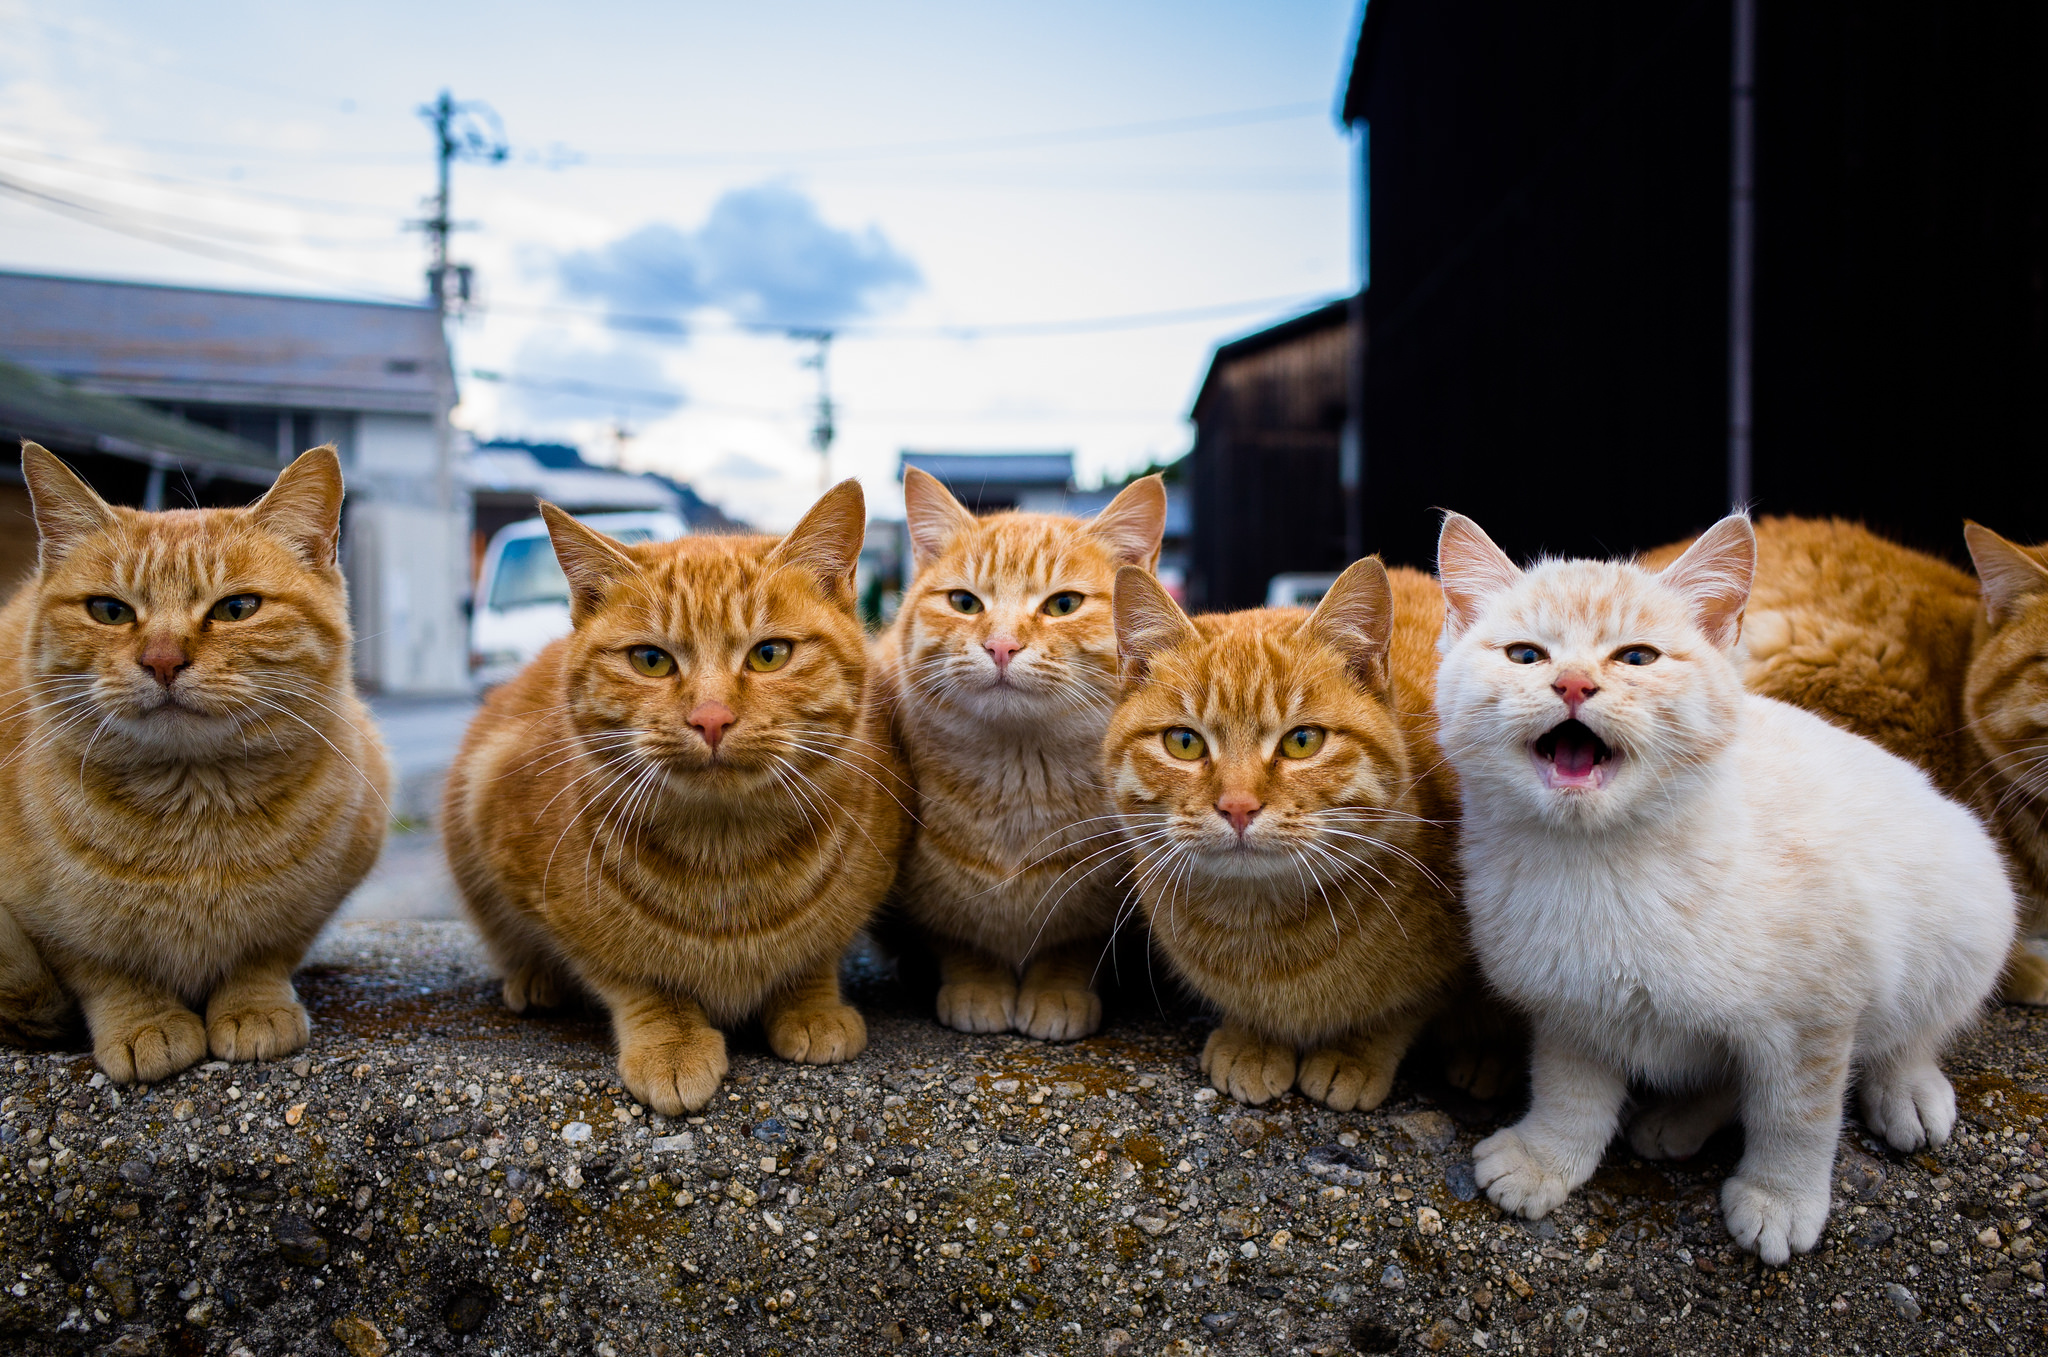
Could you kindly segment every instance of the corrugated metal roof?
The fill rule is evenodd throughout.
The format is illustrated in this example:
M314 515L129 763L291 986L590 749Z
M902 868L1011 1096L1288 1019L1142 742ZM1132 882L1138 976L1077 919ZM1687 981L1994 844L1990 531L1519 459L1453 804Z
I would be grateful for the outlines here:
M0 361L0 437L10 446L24 438L48 444L56 451L96 451L145 460L172 459L178 464L257 473L252 479L269 481L279 469L275 452L239 438L163 414L130 400L82 391L50 376L13 364Z
M1345 296L1331 301L1262 329L1218 345L1190 409L1189 419L1199 419L1204 403L1214 384L1221 368L1238 359L1262 352L1307 334L1348 324L1354 296Z
M391 413L438 414L453 395L452 369L438 313L426 307L0 272L0 357L103 393L154 400Z
M951 487L956 484L1013 486L1026 485L1050 485L1064 487L1072 483L1074 453L1068 452L966 453L905 451L900 454L899 477L903 468L917 467Z

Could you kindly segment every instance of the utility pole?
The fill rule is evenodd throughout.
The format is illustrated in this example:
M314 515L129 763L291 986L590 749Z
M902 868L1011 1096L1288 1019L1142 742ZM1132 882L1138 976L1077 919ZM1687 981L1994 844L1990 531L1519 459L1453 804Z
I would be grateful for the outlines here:
M472 298L472 271L469 265L450 265L448 240L452 232L473 225L452 220L450 212L451 167L456 160L488 164L502 163L509 153L500 118L488 105L478 101L455 101L445 89L434 103L420 107L418 114L434 128L437 145L437 192L428 202L434 215L413 224L428 234L431 256L427 277L429 300L445 318Z
M787 332L791 339L814 344L812 352L800 360L802 366L818 372L818 390L811 441L820 458L820 494L831 485L830 449L835 438L834 405L830 394L828 367L829 346L835 333L827 329L800 330L794 329Z

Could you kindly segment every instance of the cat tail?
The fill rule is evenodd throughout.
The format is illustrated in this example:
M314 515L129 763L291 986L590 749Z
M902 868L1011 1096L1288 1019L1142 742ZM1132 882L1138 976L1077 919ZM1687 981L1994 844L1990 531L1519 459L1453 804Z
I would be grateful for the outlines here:
M28 936L4 905L0 905L0 1042L21 1046L45 1046L55 1043L77 1025L78 1011Z

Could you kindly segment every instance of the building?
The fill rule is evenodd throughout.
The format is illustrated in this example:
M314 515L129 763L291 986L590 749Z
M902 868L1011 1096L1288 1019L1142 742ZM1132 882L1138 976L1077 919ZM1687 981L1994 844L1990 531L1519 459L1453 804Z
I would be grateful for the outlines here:
M243 503L260 493L277 468L308 447L331 441L339 451L349 492L344 518L343 561L351 589L359 680L390 693L455 692L468 684L462 604L467 584L468 508L456 484L449 412L456 396L448 348L438 314L432 308L0 272L0 359L50 379L73 397L119 397L125 410L145 405L161 419L146 437L121 434L113 407L72 404L73 430L52 448L79 457L80 469L109 499L139 505ZM173 438L176 426L219 437L202 444Z
M470 578L474 580L492 536L509 524L538 516L538 501L545 500L576 514L654 509L683 515L684 503L674 484L652 475L626 473L589 464L573 446L560 443L496 440L476 445L460 462L460 477L471 500Z
M1194 525L1187 556L1186 601L1199 610L1226 610L1262 606L1275 574L1338 572L1363 553L1355 537L1355 477L1347 476L1344 455L1350 381L1354 367L1354 299L1343 298L1218 347L1192 406L1195 442L1187 461Z
M1359 355L1363 543L1398 562L1430 564L1440 506L1472 514L1512 553L1618 554L1691 533L1742 500L1764 513L1843 514L1923 548L1959 558L1966 514L2025 541L2048 539L2048 32L2036 6L1923 7L1887 0L1798 7L1729 0L1658 6L1603 0L1560 8L1490 0L1370 0L1342 104L1363 158L1366 346Z

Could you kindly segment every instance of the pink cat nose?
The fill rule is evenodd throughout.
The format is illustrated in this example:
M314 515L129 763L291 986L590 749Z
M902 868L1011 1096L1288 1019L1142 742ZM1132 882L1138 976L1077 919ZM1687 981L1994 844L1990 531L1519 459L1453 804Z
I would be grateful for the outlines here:
M1024 648L1020 642L1011 637L995 637L984 642L984 647L996 664L999 671L1005 671L1013 656Z
M1600 690L1589 676L1575 671L1567 671L1552 685L1554 690L1565 702L1572 716L1576 717L1579 707Z
M700 704L690 712L686 719L689 724L698 730L708 745L715 751L725 730L736 721L736 714L722 702L711 701Z
M1233 792L1227 793L1216 802L1216 810L1227 819L1240 838L1246 833L1250 824L1262 807L1258 799L1248 793Z
M153 674L159 683L168 688L181 670L189 665L190 661L182 646L174 640L158 638L150 641L139 658L138 663Z

